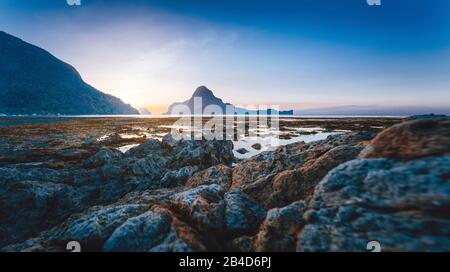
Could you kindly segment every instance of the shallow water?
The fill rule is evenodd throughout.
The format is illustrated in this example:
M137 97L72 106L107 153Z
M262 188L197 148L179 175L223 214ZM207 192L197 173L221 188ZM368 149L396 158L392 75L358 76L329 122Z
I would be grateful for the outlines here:
M185 131L192 131L190 127L178 127L178 118L160 118L144 116L132 117L115 116L111 118L95 116L95 118L55 117L50 118L26 117L0 117L0 164L21 163L30 163L62 160L58 154L64 154L66 149L73 149L84 150L85 153L94 152L99 146L118 149L122 152L126 152L133 147L143 143L147 139L156 139L161 141L163 137L174 129L181 129ZM264 122L260 123L258 127L248 126L242 129L242 120L236 119L234 125L238 136L233 137L235 157L239 159L245 159L280 146L302 141L307 143L324 139L330 135L355 131L366 131L379 132L385 127L398 123L402 119L378 118L341 118L337 119L327 118L315 118L283 117L279 120L279 126L272 128ZM247 152L244 155L236 151L244 148ZM257 143L261 145L261 149L256 149L252 146ZM74 157L71 162L77 163L81 162ZM204 123L208 122L208 118L204 118ZM193 131L201 131L199 128Z
M247 159L256 155L262 152L276 149L277 147L299 142L303 142L308 143L325 139L331 135L351 132L348 130L342 130L328 131L324 128L320 127L284 127L279 129L275 129L262 125L255 129L249 129L249 132L259 136L245 136L245 134L238 137L238 139L233 141L234 147L233 151L234 155L237 159ZM144 134L147 139L154 139L161 140L166 133L150 133L145 129L143 127L143 131L133 134L120 134L122 139L141 138ZM192 128L188 126L164 125L160 125L159 128L180 130L179 129L190 132L200 130L196 129L192 130ZM123 153L140 144L128 144L116 148ZM258 149L253 148L255 144L260 144L262 148ZM104 135L98 139L104 140L110 135ZM246 152L242 154L238 150L245 150Z
M315 134L305 135L301 135L294 137L290 139L281 139L277 136L259 137L249 137L241 139L237 141L233 141L234 147L233 153L236 158L241 159L247 159L259 154L259 153L276 149L277 147L299 142L303 142L308 143L312 142L326 139L329 135L340 134L344 132L319 132ZM261 144L261 148L259 151L251 146L257 144ZM243 154L240 153L236 150L242 149L242 148L248 151L247 153Z
M127 145L116 148L117 150L123 153L125 153L129 150L137 146L139 146L139 144L131 144Z

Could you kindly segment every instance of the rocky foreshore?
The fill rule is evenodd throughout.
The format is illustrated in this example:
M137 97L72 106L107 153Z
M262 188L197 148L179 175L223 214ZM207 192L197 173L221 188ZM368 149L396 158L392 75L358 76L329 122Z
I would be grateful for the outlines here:
M369 241L378 241L383 251L450 251L450 117L415 117L377 133L371 132L355 132L332 135L325 140L309 143L293 143L234 164L232 141L175 141L169 134L161 140L148 140L124 153L108 146L95 150L95 154L80 154L79 163L59 167L54 164L7 164L0 167L0 251L66 251L68 241L78 241L83 251L149 251L154 252L197 251L366 251Z

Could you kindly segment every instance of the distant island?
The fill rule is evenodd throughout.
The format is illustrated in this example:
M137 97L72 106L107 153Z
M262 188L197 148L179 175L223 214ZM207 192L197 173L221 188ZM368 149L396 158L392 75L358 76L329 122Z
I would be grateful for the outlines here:
M177 115L183 112L178 111L181 106L185 106L184 108L189 110L190 113L195 114L196 110L205 115L205 110L209 106L217 106L217 110L220 108L222 114L224 113L228 114L251 115L294 115L294 110L283 111L279 111L274 109L260 110L253 110L242 108L236 107L232 104L223 102L223 100L215 96L213 92L205 86L199 86L195 91L191 97L187 101L175 103L170 106L166 115ZM201 105L198 105L199 109L195 109L195 98L201 98Z
M149 115L153 114L147 109L148 108L142 107L138 109L139 113L142 115Z
M118 98L104 93L85 83L74 67L58 59L46 51L0 30L0 114L7 115L30 115L34 114L41 115L95 115L99 114L108 115L120 115L124 114L131 115L140 113L130 105L125 103Z

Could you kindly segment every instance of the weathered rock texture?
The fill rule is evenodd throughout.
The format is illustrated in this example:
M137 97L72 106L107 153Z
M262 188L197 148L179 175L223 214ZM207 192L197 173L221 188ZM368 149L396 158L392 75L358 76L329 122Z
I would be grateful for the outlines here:
M448 215L450 210L450 165L448 133L448 118L439 118L421 118L389 128L376 137L360 155L362 159L350 161L339 166L333 170L315 187L312 198L302 202L295 202L283 208L270 210L257 235L250 239L254 243L250 248L257 251L366 251L369 241L376 241L380 243L383 251L450 251L450 219ZM408 148L408 141L412 143L413 150ZM250 247L241 241L240 246ZM367 159L385 156L389 158Z
M176 141L169 135L161 141L149 140L122 155L113 149L101 148L80 165L55 169L44 165L19 164L0 167L0 245L3 251L66 251L67 241L80 241L83 251L137 251L141 252L212 251L367 251L367 244L371 241L380 242L382 251L450 251L450 174L449 117L420 117L389 128L376 136L371 132L348 133L330 136L325 140L308 144L297 143L266 152L232 166L233 158L232 143L223 141Z
M340 166L331 172L317 187L305 215L306 224L301 232L297 250L304 251L364 251L368 242L373 240L380 242L383 251L450 251L450 219L448 215L450 210L450 157L432 157L425 159L412 161L404 163L386 159L368 159L352 161Z
M408 122L393 126L381 132L361 154L360 158L388 158L400 160L410 160L419 159L428 156L439 156L450 155L450 118L446 117L438 117L434 118L421 118Z
M224 189L229 189L231 185L232 168L225 165L218 165L196 173L189 178L186 184L186 188L194 188L203 185L216 184L221 185Z
M367 142L375 136L371 133L351 133L349 134L334 135L323 141L320 141L309 144L301 143L297 143L278 148L277 150L263 153L241 163L234 169L232 177L232 187L240 189L261 203L264 207L268 208L281 207L298 200L303 200L311 194L316 184L332 169L342 163L356 158Z
M173 187L183 184L194 173L218 164L230 165L233 160L232 142L222 141L179 141L170 146L165 141L149 140L143 144L131 149L125 154L110 149L104 148L94 155L85 160L82 167L67 167L57 170L41 166L15 165L0 168L1 177L0 182L0 246L16 243L36 235L40 232L61 223L72 214L81 212L95 205L108 205L116 202L130 192L142 192L146 190Z

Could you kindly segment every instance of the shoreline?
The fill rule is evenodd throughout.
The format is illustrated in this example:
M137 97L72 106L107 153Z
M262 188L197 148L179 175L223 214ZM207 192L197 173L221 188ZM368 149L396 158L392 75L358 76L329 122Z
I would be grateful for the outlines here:
M2 201L0 208L0 251L66 251L66 241L78 241L83 251L129 251L133 252L218 251L260 252L285 251L365 251L368 240L380 241L381 249L417 251L425 250L442 251L450 248L446 238L450 221L441 215L449 208L448 182L450 155L448 147L449 117L424 117L411 120L374 119L306 120L282 123L279 130L291 138L296 132L317 135L319 126L324 131L349 128L349 132L330 135L318 141L293 143L260 153L244 160L236 161L233 141L176 140L168 133L159 140L145 137L144 132L163 133L164 119L80 119L69 122L0 127L0 197ZM124 153L116 149L126 143L133 146ZM419 228L424 224L431 224L429 228ZM124 137L132 134L140 137Z

